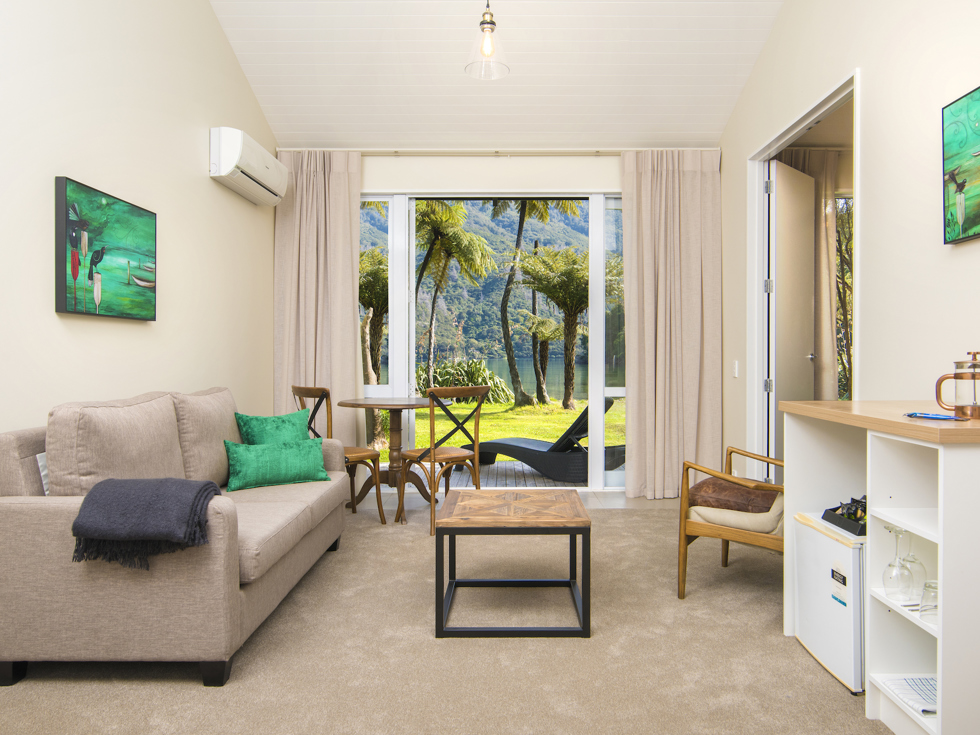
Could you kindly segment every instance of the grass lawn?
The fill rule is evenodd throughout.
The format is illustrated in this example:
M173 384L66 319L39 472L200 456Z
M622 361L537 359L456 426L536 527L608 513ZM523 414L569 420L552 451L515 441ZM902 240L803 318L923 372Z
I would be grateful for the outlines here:
M578 400L573 411L563 410L559 402L544 406L514 408L513 403L501 404L485 404L481 412L480 433L481 441L511 437L522 437L553 441L560 437L588 404L586 400ZM625 399L617 399L606 416L606 445L625 445ZM416 411L416 446L427 446L429 439L429 411ZM436 416L436 441L448 433L453 426L448 418ZM446 444L460 446L469 442L462 432L457 432ZM462 404L452 407L461 420L472 408ZM388 462L388 451L384 448L381 453L381 462ZM581 442L587 446L587 438ZM466 428L473 430L469 423Z

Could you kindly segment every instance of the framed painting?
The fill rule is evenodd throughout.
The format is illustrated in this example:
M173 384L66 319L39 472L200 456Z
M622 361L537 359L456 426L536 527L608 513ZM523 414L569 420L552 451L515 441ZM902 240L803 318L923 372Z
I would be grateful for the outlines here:
M980 237L980 87L972 91L943 108L944 240L947 244Z
M55 276L56 312L152 321L156 320L156 217L154 213L66 177L55 177Z

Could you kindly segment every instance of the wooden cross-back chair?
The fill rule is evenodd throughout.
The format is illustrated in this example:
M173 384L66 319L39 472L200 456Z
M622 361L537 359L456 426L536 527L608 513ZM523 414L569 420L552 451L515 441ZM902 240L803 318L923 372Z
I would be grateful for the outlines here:
M683 465L681 489L678 572L678 597L684 600L686 588L688 546L700 536L722 539L721 556L722 567L728 567L730 540L783 552L784 547L783 530L783 486L737 477L732 474L732 455L736 454L781 467L785 466L783 461L732 447L727 447L724 473L685 461ZM691 487L689 477L692 470L706 474L708 478Z
M350 480L351 508L353 513L357 512L355 477L358 464L367 467L374 481L380 519L382 524L386 524L380 492L380 452L369 448L344 446L344 450L346 470ZM310 413L308 429L316 438L321 437L314 427L314 419L321 405L325 405L327 428L326 438L332 438L332 408L329 389L317 387L306 387L292 385L292 392L301 410L307 408L306 399L312 399L316 401Z
M430 498L430 536L435 534L435 513L436 495L441 480L445 477L445 489L448 494L452 470L457 465L465 466L470 471L475 488L480 489L479 464L479 423L482 406L490 390L490 386L429 388L426 393L429 399L430 440L428 446L404 450L402 454L406 473L412 464L417 464L427 478ZM470 399L476 398L476 404L464 419L458 419L446 404L445 400ZM437 407L455 424L453 429L437 441L435 423ZM471 448L444 446L458 431L470 440ZM464 410L470 409L470 403L459 403L460 408ZM472 435L466 425L472 420ZM398 492L404 492L401 486Z

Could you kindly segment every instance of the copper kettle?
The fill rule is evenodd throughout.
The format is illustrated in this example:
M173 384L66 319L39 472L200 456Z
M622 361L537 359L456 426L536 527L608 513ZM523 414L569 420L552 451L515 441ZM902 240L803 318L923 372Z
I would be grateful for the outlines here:
M980 402L978 402L978 381L980 381L980 362L977 357L980 352L967 352L971 356L971 360L954 362L955 373L943 375L936 383L936 400L942 408L953 412L955 416L972 419L980 419ZM941 395L942 384L948 380L953 380L955 388L954 405L949 405L944 402Z

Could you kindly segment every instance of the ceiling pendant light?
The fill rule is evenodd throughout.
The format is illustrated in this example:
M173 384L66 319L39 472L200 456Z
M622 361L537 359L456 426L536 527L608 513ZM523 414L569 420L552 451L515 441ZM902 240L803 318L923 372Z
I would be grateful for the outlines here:
M494 80L502 78L508 74L509 68L505 63L498 39L494 35L496 24L493 19L493 15L489 8L489 0L488 1L480 23L480 37L476 44L465 68L467 74L477 79L488 80Z

